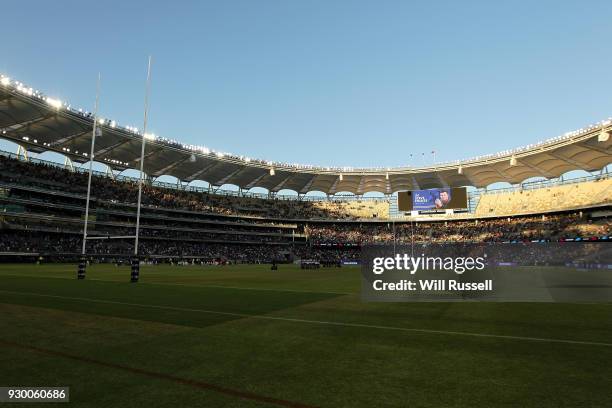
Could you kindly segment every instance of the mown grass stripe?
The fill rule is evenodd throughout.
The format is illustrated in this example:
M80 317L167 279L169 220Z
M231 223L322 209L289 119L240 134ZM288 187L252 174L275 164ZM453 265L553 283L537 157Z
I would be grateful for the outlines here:
M0 290L0 293L53 298L76 301L121 305L133 307L152 308L156 309L211 314L236 317L289 322L331 326L372 329L396 331L429 334L449 335L523 341L557 343L561 344L582 345L612 347L612 343L576 340L507 335L439 330L434 329L412 328L393 326L375 325L359 323L340 322L304 319L278 316L262 315L257 315L242 313L178 307L172 306L124 302L111 300L64 296L29 292Z
M350 293L346 292L320 291L289 289L258 287L246 287L222 285L214 285L195 283L178 283L162 282L140 281L138 285L151 285L174 286L194 288L211 288L216 289L239 290L261 291L274 292L300 293L309 294L325 294L343 296L356 296L360 293L354 292ZM15 274L3 274L2 276L17 278L33 278L56 279L74 281L74 277L69 278L61 276L35 276ZM122 283L127 282L127 279L124 281L109 279L105 279L89 278L88 276L87 280L92 281L108 283Z

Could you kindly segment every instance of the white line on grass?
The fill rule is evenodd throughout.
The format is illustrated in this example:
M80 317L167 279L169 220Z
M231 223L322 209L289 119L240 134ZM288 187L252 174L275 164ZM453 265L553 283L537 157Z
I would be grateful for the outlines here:
M261 291L285 292L294 293L326 294L337 295L359 295L356 293L335 292L323 291L313 291L301 290L285 289L267 288L245 287L240 287L217 285L202 285L194 284L196 285L186 284L175 284L183 286L200 287L204 287L226 289L248 290ZM171 283L147 282L147 283L151 284L170 285L175 285Z
M264 291L278 292L299 293L320 294L343 295L359 295L356 293L331 292L327 291L315 291L299 290L287 289L267 288L245 287L241 287L218 285L204 285L196 283L176 283L154 282L141 282L139 283L150 285L180 286L186 287L207 288L230 289L241 290ZM93 281L112 282L122 282L120 281L113 281L98 279L88 279ZM74 280L72 277L70 280Z
M419 333L465 336L473 337L542 342L568 344L612 347L612 343L546 338L479 333L450 331L430 329L409 328L393 326L388 326L343 322L326 321L295 318L265 315L257 315L242 313L186 308L161 305L144 304L98 299L65 296L16 291L0 290L1 293L35 296L87 302L111 304L168 310L212 314L245 318L313 324L344 327L362 328L386 330Z

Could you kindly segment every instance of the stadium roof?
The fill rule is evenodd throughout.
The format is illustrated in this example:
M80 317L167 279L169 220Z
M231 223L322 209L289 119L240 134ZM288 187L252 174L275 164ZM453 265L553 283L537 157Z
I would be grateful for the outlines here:
M245 189L263 187L273 192L288 189L301 193L320 191L329 194L344 192L359 194L370 192L392 193L396 191L463 186L483 187L496 182L516 184L533 177L556 178L571 170L597 171L612 162L612 121L608 119L599 123L540 143L476 158L426 167L378 168L339 168L307 166L258 160L212 151L204 147L189 145L151 135L144 135L147 140L144 163L144 172L151 177L171 175L184 182L203 180L215 186L233 184ZM47 151L58 152L79 163L88 162L93 124L93 114L75 109L63 102L49 97L5 76L0 76L0 137L15 142L31 152L40 153ZM118 126L114 121L98 118L98 126L104 136L96 139L94 160L105 164L114 170L136 169L140 167L141 142L143 137L137 129Z

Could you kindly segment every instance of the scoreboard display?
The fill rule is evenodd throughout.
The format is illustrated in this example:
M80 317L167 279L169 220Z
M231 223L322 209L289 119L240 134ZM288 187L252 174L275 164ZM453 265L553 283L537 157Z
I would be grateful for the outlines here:
M416 211L430 211L451 209L455 210L468 208L467 191L464 186L459 188L448 188L420 190L398 192L398 210L403 212Z

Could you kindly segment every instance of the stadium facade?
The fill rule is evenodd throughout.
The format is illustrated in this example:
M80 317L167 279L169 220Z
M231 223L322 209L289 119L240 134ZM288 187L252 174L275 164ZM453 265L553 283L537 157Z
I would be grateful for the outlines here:
M610 241L612 206L612 179L603 169L612 162L612 121L608 120L544 142L511 151L433 167L376 169L322 168L267 162L225 154L148 135L143 167L149 179L144 183L141 206L137 205L139 180L115 174L120 171L139 167L142 137L137 129L120 127L112 121L98 118L104 137L97 138L95 161L106 164L109 171L94 173L86 254L93 259L106 262L127 259L134 251L133 234L138 207L142 209L140 228L139 254L152 261L260 263L312 259L331 265L359 260L361 246L376 243L435 243L462 242L481 243ZM0 77L0 137L19 144L19 154L0 151L0 261L29 261L33 259L72 261L80 257L87 195L87 174L83 168L28 158L28 152L58 152L77 164L87 162L94 121L93 114L77 109L5 77ZM404 190L462 186L484 187L495 182L521 183L531 177L544 177L550 180L520 184L518 188L472 192L470 213L441 212L393 218L393 192ZM184 182L203 180L216 187L232 183L245 190L255 187L267 188L272 194L223 194L223 190L162 183L153 179L169 174ZM596 173L585 178L560 181L554 178L577 168ZM328 200L311 200L303 195L314 190L328 193ZM274 193L288 188L300 193L285 201ZM364 199L361 194L372 191L385 193L389 197ZM337 191L354 193L351 199L336 195Z

